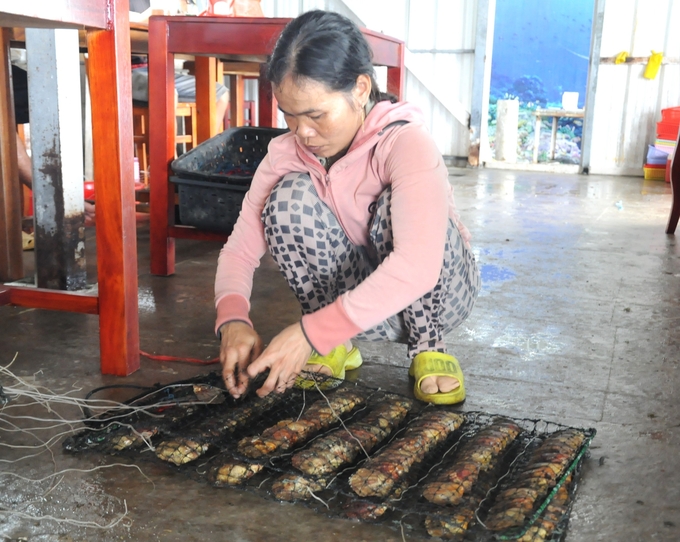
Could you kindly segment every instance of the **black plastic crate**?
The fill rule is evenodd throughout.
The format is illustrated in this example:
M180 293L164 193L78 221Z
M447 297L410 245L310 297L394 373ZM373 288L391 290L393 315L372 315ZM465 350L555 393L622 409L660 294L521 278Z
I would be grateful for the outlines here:
M174 174L169 180L178 185L179 197L179 215L181 223L205 230L226 233L230 233L238 217L244 196L249 187L256 169L267 153L270 140L288 131L283 129L252 127L239 127L225 131L204 142L172 162L171 167Z
M221 183L244 183L249 184L255 171L267 152L270 140L288 131L283 129L254 127L239 127L227 130L211 138L192 149L172 162L171 167L176 176L183 179L191 179Z

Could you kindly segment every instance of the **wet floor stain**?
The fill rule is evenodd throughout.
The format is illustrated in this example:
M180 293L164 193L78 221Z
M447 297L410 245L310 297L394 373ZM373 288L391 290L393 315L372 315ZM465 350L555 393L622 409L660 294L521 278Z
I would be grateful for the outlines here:
M544 358L552 356L564 351L567 345L560 338L560 333L558 329L550 326L541 331L535 332L528 331L521 326L512 325L508 325L501 334L497 335L493 342L493 347L505 349L514 352L524 361L528 361L540 358Z
M154 313L156 310L156 304L155 297L153 292L150 288L146 287L140 287L138 291L138 306L140 311L145 312Z
M491 264L483 264L480 269L480 272L482 280L482 284L486 284L494 282L502 282L513 279L516 275L512 270Z

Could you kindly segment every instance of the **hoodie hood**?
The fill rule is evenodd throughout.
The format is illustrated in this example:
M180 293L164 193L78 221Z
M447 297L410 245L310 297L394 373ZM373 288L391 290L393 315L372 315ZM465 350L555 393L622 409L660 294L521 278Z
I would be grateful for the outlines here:
M353 162L361 157L378 143L386 128L395 123L413 123L422 125L424 121L422 112L417 106L404 102L393 103L389 101L382 101L375 104L365 119L363 127L357 132L346 154L337 161L339 162ZM319 163L319 159L303 145L299 141L292 133L296 144L298 155L303 162L309 165L317 165L322 170L324 169Z

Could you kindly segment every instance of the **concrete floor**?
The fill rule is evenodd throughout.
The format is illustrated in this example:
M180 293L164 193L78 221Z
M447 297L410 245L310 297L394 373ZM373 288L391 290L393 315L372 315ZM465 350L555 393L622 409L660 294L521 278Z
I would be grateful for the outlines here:
M460 359L467 378L468 399L463 409L545 419L598 430L572 515L568 541L680 541L680 404L675 393L680 383L677 325L680 321L680 253L675 237L663 234L671 197L666 183L635 178L567 175L493 170L455 170L451 177L463 219L473 233L473 244L482 269L483 290L470 319L447 339L451 351ZM52 480L30 482L64 469L90 469L114 464L118 459L98 455L64 456L59 446L32 458L41 449L9 448L8 444L36 444L36 438L12 431L3 414L0 429L0 470L25 477L0 477L0 536L4 540L59 541L81 540L244 541L393 541L418 539L389 527L326 518L300 505L282 505L242 491L210 488L152 463L139 463L143 473L125 466L59 475L61 482L46 494ZM210 368L142 360L142 369L126 379L100 376L98 357L98 319L92 316L0 307L2 366L18 353L11 372L56 394L81 397L97 386L120 383L145 385L170 382L206 371ZM148 274L148 227L139 228L141 347L148 352L205 358L216 356L218 344L213 335L212 283L219 243L178 242L176 276L165 279ZM270 260L257 273L252 318L265 341L298 317L297 305ZM355 377L361 381L410 394L404 346L393 345L361 344L366 362ZM119 518L128 513L116 526L101 528L29 517L46 515L105 525ZM11 412L47 417L44 407L33 406ZM78 410L52 403L55 410L78 420ZM39 422L13 419L16 426L33 427ZM4 375L0 380L4 387L20 385ZM64 429L54 428L37 435L44 439ZM93 241L89 242L90 262L94 262ZM121 391L108 396L125 399Z

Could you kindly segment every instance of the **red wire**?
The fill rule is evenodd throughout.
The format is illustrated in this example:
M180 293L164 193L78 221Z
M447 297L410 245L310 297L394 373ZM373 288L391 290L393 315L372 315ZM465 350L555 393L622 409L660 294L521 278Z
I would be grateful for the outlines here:
M153 355L146 352L140 350L140 354L145 357L152 360L156 361L167 362L180 362L191 363L201 365L209 365L219 363L219 357L208 360L204 360L193 358L188 358L178 357L163 355Z

